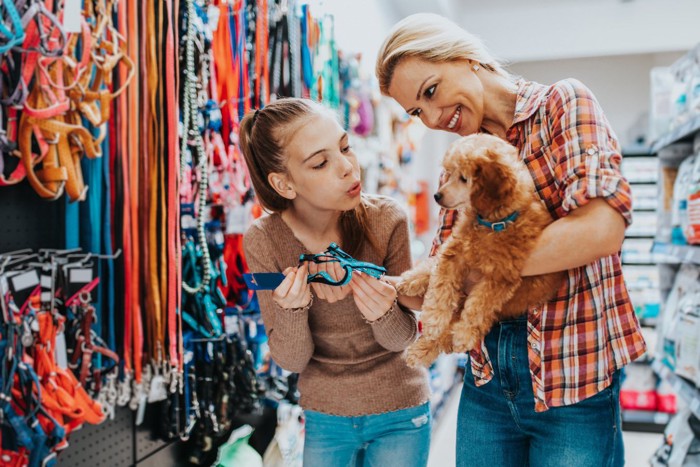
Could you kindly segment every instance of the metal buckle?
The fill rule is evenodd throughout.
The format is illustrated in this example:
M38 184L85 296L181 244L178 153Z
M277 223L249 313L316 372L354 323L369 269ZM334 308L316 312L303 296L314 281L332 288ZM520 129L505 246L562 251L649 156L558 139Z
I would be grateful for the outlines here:
M501 221L492 224L491 227L493 231L498 232L502 231L506 229L507 224L505 221Z

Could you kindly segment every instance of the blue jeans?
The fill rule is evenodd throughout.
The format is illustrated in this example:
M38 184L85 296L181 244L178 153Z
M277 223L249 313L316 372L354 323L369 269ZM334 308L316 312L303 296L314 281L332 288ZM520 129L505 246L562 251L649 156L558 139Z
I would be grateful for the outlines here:
M527 351L527 320L521 319L497 323L485 340L494 371L494 378L485 385L477 388L469 370L466 375L459 408L457 434L456 458L458 467L486 466L583 467L623 466L624 456L619 400L619 371L615 372L611 386L591 397L573 405L553 408L541 413L534 412L534 400Z
M306 410L306 434L304 448L304 467L346 467L367 466L386 467L384 466L423 467L427 465L431 431L431 418L429 402L416 407L380 414L352 417L330 415Z

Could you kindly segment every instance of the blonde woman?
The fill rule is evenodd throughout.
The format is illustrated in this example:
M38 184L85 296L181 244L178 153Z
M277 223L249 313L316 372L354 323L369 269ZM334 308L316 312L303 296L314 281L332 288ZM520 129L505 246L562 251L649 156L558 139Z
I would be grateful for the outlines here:
M623 280L619 254L626 226L631 222L630 186L620 173L621 154L618 141L592 92L577 80L567 79L547 86L511 76L474 36L440 15L416 14L397 23L380 49L376 69L381 91L430 128L465 135L484 132L499 136L517 147L535 182L537 192L555 220L546 228L521 273L525 276L568 270L568 278L551 301L541 308L525 309L523 319L498 323L479 347L470 352L471 373L465 380L458 416L457 461L458 466L490 465L495 466L622 466L624 461L619 402L619 369L644 354L645 344ZM449 237L457 212L443 210L432 254Z

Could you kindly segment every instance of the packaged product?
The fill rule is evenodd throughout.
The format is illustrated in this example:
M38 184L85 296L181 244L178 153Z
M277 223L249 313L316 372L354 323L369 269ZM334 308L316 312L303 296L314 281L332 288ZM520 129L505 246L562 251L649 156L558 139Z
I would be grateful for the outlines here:
M677 176L674 184L673 199L673 207L671 219L671 241L675 244L687 244L681 224L687 220L687 196L694 167L695 157L691 155L682 162L679 168Z

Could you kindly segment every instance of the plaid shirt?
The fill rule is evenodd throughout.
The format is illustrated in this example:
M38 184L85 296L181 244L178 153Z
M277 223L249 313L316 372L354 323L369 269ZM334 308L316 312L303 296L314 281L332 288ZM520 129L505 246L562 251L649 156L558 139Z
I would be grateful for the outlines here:
M610 385L613 372L641 356L645 351L645 343L623 279L619 254L601 258L590 264L568 271L568 277L554 299L541 308L528 310L528 349L536 411L541 412L553 407L573 404L592 396ZM624 217L628 226L631 222L631 195L629 185L620 172L621 157L619 144L596 99L583 84L568 78L549 87L520 80L513 125L507 132L507 140L517 147L533 178L539 195L555 219L565 217L570 211L587 204L591 198L603 198ZM484 344L470 353L472 372L477 386L485 384L493 378L493 369ZM440 226L431 251L432 256L451 233L457 211L442 209Z

